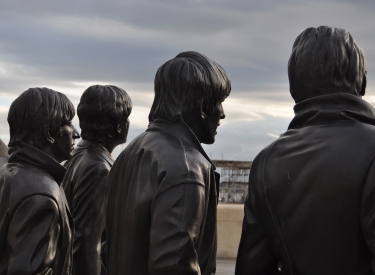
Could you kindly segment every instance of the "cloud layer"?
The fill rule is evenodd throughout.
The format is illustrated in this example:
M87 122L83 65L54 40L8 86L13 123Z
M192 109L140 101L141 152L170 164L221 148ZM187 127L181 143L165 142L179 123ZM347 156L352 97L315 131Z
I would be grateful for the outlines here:
M232 93L224 104L226 118L219 128L216 144L204 148L215 158L246 159L252 159L265 146L286 129L293 114L293 102L289 95L288 88L287 63L294 39L307 27L325 25L344 28L350 31L358 43L366 52L368 64L368 86L366 99L375 103L375 65L375 39L372 33L374 7L371 1L301 1L293 0L289 1L209 0L174 1L170 0L144 1L54 1L36 0L29 4L14 0L1 2L0 20L0 136L6 143L9 139L6 118L7 109L14 98L29 87L46 86L66 93L76 106L84 89L93 84L113 84L124 88L132 98L134 105L129 136L129 141L147 128L147 118L153 97L153 78L158 67L182 51L193 50L201 52L222 65L232 79ZM114 155L120 151L120 146Z

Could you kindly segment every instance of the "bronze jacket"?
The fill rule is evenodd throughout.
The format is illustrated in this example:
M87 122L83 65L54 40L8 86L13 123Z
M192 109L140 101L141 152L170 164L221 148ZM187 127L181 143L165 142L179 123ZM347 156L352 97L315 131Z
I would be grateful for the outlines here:
M62 182L74 221L75 229L73 251L73 275L94 275L105 274L106 271L101 259L102 245L105 246L105 210L103 205L105 196L105 183L110 170L113 164L113 160L107 150L100 144L86 140L81 140L73 152L72 156L65 164L67 171Z
M155 275L215 274L216 266L216 228L217 188L215 178L215 168L201 146L198 140L188 126L182 121L174 124L161 120L157 120L149 125L147 130L132 141L116 160L108 178L110 186L108 197L107 222L108 234L108 274L115 275L146 275L150 274Z
M254 161L250 175L249 192L245 205L245 215L241 240L237 260L236 275L264 274L335 275L364 275L375 274L375 114L375 109L361 98L348 94L335 94L315 97L302 102L294 106L295 115L287 131L258 155ZM277 268L281 268L281 273L277 273Z
M12 152L9 159L9 163L3 166L0 171L0 275L22 274L29 275L41 274L46 275L71 275L72 247L72 238L71 229L73 225L69 212L64 192L59 186L65 172L65 168L49 156L34 147L24 144L18 144L16 148L11 148Z

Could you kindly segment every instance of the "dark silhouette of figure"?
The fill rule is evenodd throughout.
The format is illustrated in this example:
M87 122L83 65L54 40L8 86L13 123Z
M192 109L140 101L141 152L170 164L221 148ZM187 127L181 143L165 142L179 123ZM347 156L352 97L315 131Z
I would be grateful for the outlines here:
M86 89L81 98L77 111L80 122L82 140L78 144L71 159L64 164L67 169L62 185L65 191L75 224L73 266L73 275L91 275L106 274L105 260L101 260L105 258L106 235L105 228L105 183L110 170L113 164L111 153L116 146L126 142L129 126L129 118L132 108L131 99L125 91L115 86L94 85Z
M250 175L249 192L245 205L245 215L236 266L236 274L315 274L323 275L342 274L355 275L374 274L375 236L375 109L361 98L365 93L366 81L366 63L364 54L348 32L342 29L323 26L317 28L308 28L299 35L294 43L288 66L290 92L296 103L294 107L295 116L284 134L258 154L253 163Z
M25 274L62 275L71 274L72 252L72 238L73 222L70 215L64 192L59 186L66 169L59 163L70 157L74 144L74 139L79 138L79 134L71 123L71 121L75 114L74 107L65 95L47 88L31 88L22 94L11 104L8 115L8 122L10 127L9 162L0 169L0 275Z
M214 274L216 269L216 215L219 178L214 166L202 148L201 143L212 144L215 140L216 130L219 125L219 121L225 117L222 103L232 90L230 80L226 73L219 65L198 52L183 52L167 62L158 69L155 78L155 96L149 117L150 124L147 130L132 141L116 160L107 181L110 185L107 214L108 242L108 274L161 274L165 275L190 274Z

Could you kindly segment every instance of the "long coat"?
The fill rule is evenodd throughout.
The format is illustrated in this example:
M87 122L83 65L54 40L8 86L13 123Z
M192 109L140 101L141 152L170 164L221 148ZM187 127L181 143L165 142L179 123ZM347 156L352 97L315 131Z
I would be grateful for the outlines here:
M62 182L75 224L73 263L73 275L94 275L105 274L106 270L102 260L102 251L105 246L105 203L104 205L106 179L113 164L113 160L107 150L100 144L86 140L81 140L74 151L72 156L65 164L67 171Z
M217 188L215 178L214 166L205 153L198 140L190 129L183 121L173 124L166 121L156 120L151 124L147 130L132 141L116 160L108 178L110 189L108 196L107 223L108 235L108 274L139 275L158 274L167 275L190 274L214 274L216 267L216 228Z
M295 116L286 132L258 155L254 161L250 175L249 194L245 204L245 215L241 240L237 260L236 275L265 274L279 274L330 275L334 274L361 275L375 274L375 222L375 109L361 98L348 94L334 94L315 97L304 101L294 106ZM277 269L281 269L281 273L277 273Z
M64 192L59 186L65 172L65 168L49 156L34 147L24 144L19 144L16 148L12 148L12 152L9 159L9 163L3 166L0 171L0 275L7 275L18 274L67 275L71 274L72 250L72 232L73 222L70 215Z

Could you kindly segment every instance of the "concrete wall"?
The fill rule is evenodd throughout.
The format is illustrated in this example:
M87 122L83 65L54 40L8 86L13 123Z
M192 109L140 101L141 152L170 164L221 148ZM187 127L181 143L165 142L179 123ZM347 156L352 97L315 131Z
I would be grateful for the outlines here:
M217 258L236 258L241 235L242 229L242 223L244 215L244 204L229 204L219 203L218 208L217 218L218 224L218 243Z

